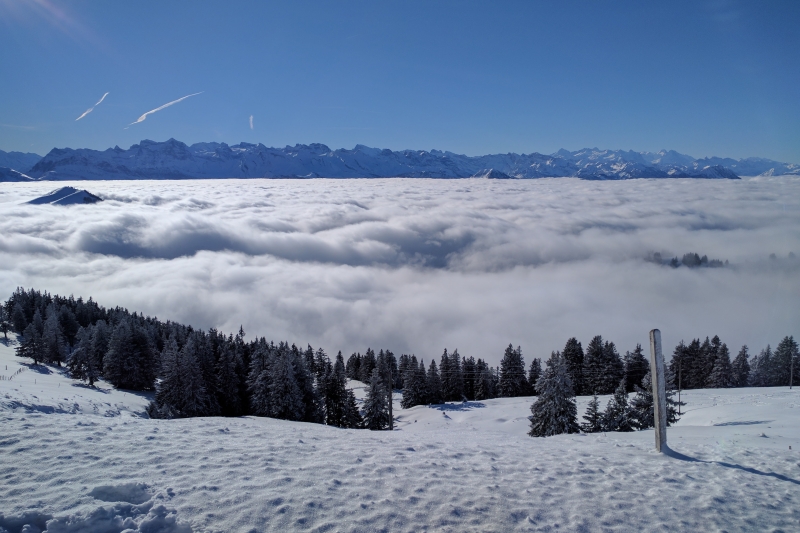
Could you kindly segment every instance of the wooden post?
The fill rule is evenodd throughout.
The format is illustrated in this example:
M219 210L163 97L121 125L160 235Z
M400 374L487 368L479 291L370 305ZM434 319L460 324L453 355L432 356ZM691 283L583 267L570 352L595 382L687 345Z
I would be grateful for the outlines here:
M655 440L655 447L658 452L663 452L667 444L666 431L666 388L664 372L664 361L663 357L660 330L654 329L650 331L651 371L651 378L653 390L654 412Z

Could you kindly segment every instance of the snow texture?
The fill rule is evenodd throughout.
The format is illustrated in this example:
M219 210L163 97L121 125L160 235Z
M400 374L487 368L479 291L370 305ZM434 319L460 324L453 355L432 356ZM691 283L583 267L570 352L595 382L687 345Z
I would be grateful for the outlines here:
M722 158L697 159L671 151L654 153L617 150L584 149L572 152L561 150L554 154L494 154L474 157L436 150L411 150L395 151L358 145L352 149L332 149L320 143L272 148L259 144L242 143L234 145L212 142L187 145L173 138L163 142L144 140L126 150L117 146L103 151L85 149L55 148L31 168L29 174L38 180L102 180L220 178L369 178L392 177L439 178L507 178L576 177L596 180L646 178L682 178L737 179L739 175L776 174L800 174L800 166L756 158L738 160Z
M0 342L0 370L9 375L26 368L9 381L0 381L2 428L0 461L4 482L0 487L0 526L10 532L127 532L382 531L792 531L800 527L800 391L786 388L702 390L684 391L685 413L678 425L668 430L670 452L655 453L653 431L566 435L544 438L526 437L531 398L515 398L400 409L396 394L397 429L393 432L370 432L252 417L151 420L140 415L145 397L110 390L101 381L97 390L78 385L54 368L39 372ZM102 404L110 399L118 403L114 416L90 409L56 410L63 403ZM17 406L35 399L41 408L27 409ZM577 407L582 414L590 398L580 396Z

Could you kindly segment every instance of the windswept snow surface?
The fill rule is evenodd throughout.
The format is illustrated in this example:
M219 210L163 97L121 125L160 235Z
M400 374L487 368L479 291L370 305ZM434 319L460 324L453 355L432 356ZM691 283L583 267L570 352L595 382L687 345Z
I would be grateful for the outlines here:
M26 522L49 532L139 532L404 531L797 531L800 519L800 391L785 388L687 391L684 395L686 414L676 427L667 430L671 451L664 455L653 452L653 431L532 438L525 436L531 398L502 399L401 410L396 402L397 429L392 433L349 430L263 418L149 420L140 414L147 397L109 389L102 382L95 392L71 380L54 368L38 369L13 355L13 347L0 343L0 371L14 378L0 381L2 432L0 436L0 527L18 533ZM580 413L589 399L579 398Z

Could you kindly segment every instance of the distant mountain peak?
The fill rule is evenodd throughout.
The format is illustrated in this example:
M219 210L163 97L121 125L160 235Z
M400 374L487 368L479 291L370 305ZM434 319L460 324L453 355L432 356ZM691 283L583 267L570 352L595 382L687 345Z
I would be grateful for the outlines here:
M351 178L404 177L429 178L464 178L475 177L523 179L549 177L575 177L583 179L606 180L645 178L685 178L734 179L741 175L754 176L769 172L775 175L800 173L800 166L758 158L736 159L714 157L698 159L664 148L657 153L590 148L573 151L561 149L550 155L533 152L526 154L511 153L468 156L440 150L389 150L358 144L352 149L332 149L323 143L298 144L278 149L244 142L232 145L216 142L196 143L190 146L173 138L161 142L145 139L125 150L117 147L103 151L85 149L55 148L31 165L23 174L35 180L66 180L232 178L285 178L298 177ZM0 152L0 166L16 167L4 164L4 152Z

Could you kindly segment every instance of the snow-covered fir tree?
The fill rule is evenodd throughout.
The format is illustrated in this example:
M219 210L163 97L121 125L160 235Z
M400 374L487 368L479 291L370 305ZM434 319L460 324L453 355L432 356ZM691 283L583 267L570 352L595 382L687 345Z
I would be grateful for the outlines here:
M155 380L155 359L149 339L145 331L136 324L131 324L132 320L124 318L116 326L109 341L109 348L104 360L103 372L104 378L117 388L136 390L152 390Z
M774 382L772 368L772 351L770 345L767 345L754 359L751 366L750 379L750 386L759 387L773 386Z
M76 335L76 344L68 359L67 364L71 378L89 382L88 383L91 388L100 376L99 368L95 364L91 349L91 342L94 328L91 325L87 328L80 327Z
M641 430L654 427L654 403L652 387L651 375L649 371L643 378L640 385L635 385L635 394L630 403L635 427Z
M539 358L534 358L531 363L528 373L528 387L531 394L536 395L536 384L538 380L542 373L541 362Z
M729 352L726 344L722 343L716 350L716 354L712 371L707 380L707 387L712 388L726 388L730 386L731 382L731 364Z
M34 324L30 323L25 327L22 340L16 347L16 356L23 357L32 359L35 365L37 365L44 360L44 345L40 334Z
M270 407L269 416L287 420L302 420L306 410L303 401L303 392L298 384L296 377L292 351L286 343L281 342L279 346L270 371L269 380L269 389Z
M581 344L574 336L567 341L562 354L565 359L566 364L576 395L584 394L584 378L583 374L584 358L584 352Z
M47 318L44 320L42 334L42 341L44 349L44 361L49 364L57 364L59 367L65 359L66 351L64 337L59 320L59 312L55 303L51 303L47 310Z
M526 395L527 391L527 383L525 373L524 360L521 352L521 348L514 349L510 343L506 349L500 365L500 378L499 383L501 396L506 397L516 397Z
M602 417L604 430L609 431L627 432L632 431L635 427L635 419L632 411L629 405L625 381L623 378L619 384L612 397L609 401Z
M731 387L745 387L749 385L750 377L750 369L748 349L747 345L743 345L736 357L733 361L731 367Z
M580 425L582 431L586 433L594 433L603 431L603 420L602 415L604 414L600 411L599 402L597 395L593 395L592 399L587 406L587 411L582 418L586 421Z
M426 378L427 390L427 404L439 404L443 402L442 387L441 379L436 364L435 359L432 359L428 369Z
M641 386L642 380L649 370L650 366L649 362L645 356L641 344L637 344L633 352L627 351L623 359L626 383L626 390L633 393L636 385Z
M384 430L389 428L390 422L386 390L380 376L377 368L375 368L370 379L362 411L362 415L364 420L364 428L372 430Z
M547 362L546 367L537 384L538 397L531 407L530 426L529 435L533 437L542 437L566 433L575 433L579 431L577 420L577 411L571 381L564 360L560 353L554 352Z
M798 344L793 338L793 336L786 336L780 341L775 350L772 359L772 369L773 382L775 386L795 385L799 380L797 375L798 365L800 362L800 356L798 353Z

